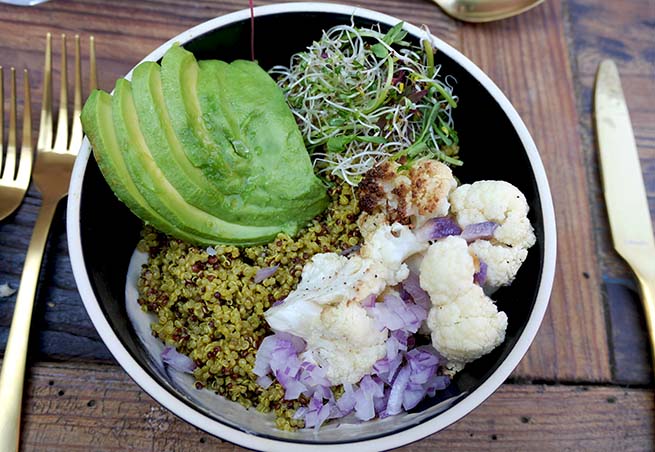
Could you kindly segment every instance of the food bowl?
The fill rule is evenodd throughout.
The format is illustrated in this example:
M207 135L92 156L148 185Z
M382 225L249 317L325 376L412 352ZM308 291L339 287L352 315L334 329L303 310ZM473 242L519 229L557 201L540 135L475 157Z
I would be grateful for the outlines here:
M289 432L276 429L271 417L228 401L207 390L194 389L192 378L172 371L157 359L160 345L148 333L148 320L136 305L135 283L140 263L133 255L140 236L141 222L114 196L97 167L87 139L82 147L73 172L68 201L68 238L74 275L86 309L101 337L115 358L136 383L160 403L180 417L199 428L223 439L252 449L285 450L334 449L354 444L362 450L389 449L416 441L449 426L479 405L510 375L534 339L548 304L555 267L556 241L553 207L547 180L536 146L517 112L496 85L476 66L456 50L436 37L430 36L443 72L452 76L460 104L453 114L460 139L460 156L466 163L454 173L462 183L485 179L505 180L517 186L526 196L537 241L512 285L499 290L494 296L500 309L506 312L509 320L505 341L491 353L466 366L453 380L449 388L406 413L368 422L326 425L319 430L305 429ZM338 24L351 23L362 26L380 25L383 31L400 22L391 16L352 6L316 3L295 3L264 6L255 9L255 53L260 64L266 69L278 64L287 64L291 55L303 49L321 36L322 31ZM250 11L244 10L208 21L176 36L143 59L157 62L174 42L179 42L199 59L215 58L227 61L250 58ZM409 38L418 41L428 36L424 30L414 25L404 24Z

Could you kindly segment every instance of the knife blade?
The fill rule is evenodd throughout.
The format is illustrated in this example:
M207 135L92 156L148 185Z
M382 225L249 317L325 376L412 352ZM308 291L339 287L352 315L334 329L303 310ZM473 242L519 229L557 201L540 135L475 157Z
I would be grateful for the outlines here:
M617 67L612 60L603 60L598 69L594 97L596 131L598 142L602 180L613 243L616 250L630 266L636 275L640 285L653 356L653 367L655 371L655 241L637 147L627 106L624 96Z

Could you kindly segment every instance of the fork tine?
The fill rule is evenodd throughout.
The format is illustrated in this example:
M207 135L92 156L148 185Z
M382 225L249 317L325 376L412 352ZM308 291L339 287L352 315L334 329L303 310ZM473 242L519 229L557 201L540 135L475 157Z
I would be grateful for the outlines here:
M69 151L76 155L83 140L83 134L81 121L80 117L82 108L82 83L81 72L80 49L80 42L79 35L75 35L75 66L74 99L74 109L72 119L72 127Z
M32 139L31 104L31 98L29 78L27 69L25 69L23 80L24 97L23 120L22 141L19 165L16 179L20 186L26 189L29 184L33 160Z
M95 40L94 36L90 36L89 41L89 55L90 77L90 88L89 93L97 88L98 84L97 83L96 58L95 47Z
M40 117L40 124L38 140L38 150L49 149L52 144L53 131L52 114L52 60L51 37L51 33L46 33L46 46L43 82L42 105Z
M68 87L67 89L68 81L67 72L66 35L62 33L61 37L62 41L61 56L60 85L59 111L57 119L57 127L54 148L55 150L59 151L67 149L68 145Z
M16 138L17 122L16 118L17 102L16 88L15 71L15 67L10 69L10 110L9 119L8 144L5 156L5 161L4 168L2 172L2 179L10 180L14 180L16 153Z

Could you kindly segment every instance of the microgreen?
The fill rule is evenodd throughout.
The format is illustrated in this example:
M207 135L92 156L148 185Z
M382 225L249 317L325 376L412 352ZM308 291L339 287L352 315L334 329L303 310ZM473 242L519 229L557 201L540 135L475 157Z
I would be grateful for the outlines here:
M356 185L367 171L383 159L399 160L406 168L419 158L435 158L452 165L461 165L458 155L458 137L453 127L452 110L458 104L448 77L440 76L441 65L435 63L434 52L428 38L418 45L406 41L407 33L400 22L384 33L377 27L369 29L346 25L337 26L327 31L305 51L293 55L288 67L276 66L270 72L276 76L298 123L319 174L335 174L351 185Z

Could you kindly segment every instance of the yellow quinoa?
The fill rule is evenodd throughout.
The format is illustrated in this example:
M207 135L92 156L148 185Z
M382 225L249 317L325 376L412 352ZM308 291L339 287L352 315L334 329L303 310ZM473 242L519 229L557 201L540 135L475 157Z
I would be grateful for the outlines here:
M215 246L215 255L210 255L206 249L166 236L147 226L143 228L139 249L149 253L148 263L143 266L138 284L140 305L144 311L155 313L159 322L152 325L152 334L194 360L197 366L194 372L197 389L208 388L231 400L263 412L275 411L277 428L288 430L304 426L302 421L291 418L303 401L284 401L284 389L276 382L265 390L257 384L253 369L257 350L263 338L271 333L263 316L264 311L276 301L283 299L297 286L304 265L315 253L344 251L360 244L361 238L355 222L359 214L359 208L351 187L346 184L338 184L329 190L332 201L327 210L313 221L294 238L280 233L272 243L250 247ZM260 283L253 282L258 270L279 265L275 273Z

